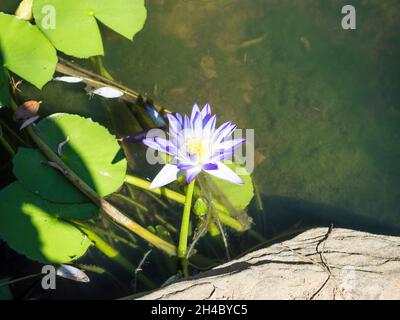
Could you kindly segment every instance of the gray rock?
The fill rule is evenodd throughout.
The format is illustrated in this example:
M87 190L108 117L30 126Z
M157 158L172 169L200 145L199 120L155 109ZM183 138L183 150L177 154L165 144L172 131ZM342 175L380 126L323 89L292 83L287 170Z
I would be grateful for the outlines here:
M292 239L248 254L239 259L230 262L186 280L180 281L141 297L141 299L193 299L197 300L218 299L370 299L400 299L400 237L377 235L345 229L337 229L329 230L322 228L316 228L305 232Z

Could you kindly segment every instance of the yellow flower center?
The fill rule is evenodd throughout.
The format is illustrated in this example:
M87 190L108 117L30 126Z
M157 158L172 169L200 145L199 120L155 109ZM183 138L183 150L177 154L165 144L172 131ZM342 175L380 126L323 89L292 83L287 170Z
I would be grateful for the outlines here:
M192 155L197 155L199 163L200 162L208 155L207 143L204 142L197 138L192 138L188 140L186 144L187 148L187 151Z

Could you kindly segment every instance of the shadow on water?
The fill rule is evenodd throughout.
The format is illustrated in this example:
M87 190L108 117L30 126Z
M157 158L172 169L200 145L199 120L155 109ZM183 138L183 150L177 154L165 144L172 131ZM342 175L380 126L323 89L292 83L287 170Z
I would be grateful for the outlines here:
M261 196L263 207L263 212L257 212L256 205L253 200L250 206L250 211L254 220L254 228L261 233L268 239L276 237L286 234L292 230L296 234L315 227L328 227L332 225L336 228L346 228L366 232L395 236L400 236L400 228L389 221L384 221L359 214L345 208L305 200L301 199L274 195L268 196Z

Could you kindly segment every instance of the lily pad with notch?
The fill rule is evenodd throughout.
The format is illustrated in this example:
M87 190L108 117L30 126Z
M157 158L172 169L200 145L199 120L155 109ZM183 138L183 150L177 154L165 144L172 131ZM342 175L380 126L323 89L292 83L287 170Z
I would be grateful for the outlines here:
M125 157L116 162L115 157L120 151L120 147L114 136L104 127L90 119L71 114L59 113L43 119L37 126L37 132L55 153L61 153L61 160L85 182L102 197L106 196L118 190L124 182L127 166ZM14 162L14 173L25 188L47 200L64 203L80 203L89 200L65 178L59 170L47 164L46 158L36 151L21 149L16 156Z
M69 55L81 58L85 58L104 54L102 39L96 18L113 30L127 38L132 39L135 33L141 30L145 22L147 13L144 4L144 0L115 0L111 1L87 0L34 0L33 13L36 23L42 31L50 40L53 45L59 50Z

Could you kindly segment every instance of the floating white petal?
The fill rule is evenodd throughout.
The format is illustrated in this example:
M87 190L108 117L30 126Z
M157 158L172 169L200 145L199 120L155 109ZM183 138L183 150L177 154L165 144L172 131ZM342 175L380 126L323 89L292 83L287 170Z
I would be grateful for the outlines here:
M102 96L106 98L116 98L121 97L124 93L116 89L109 87L102 87L93 91L92 93L97 95Z
M78 77L66 76L62 76L60 77L56 77L52 80L58 81L70 83L78 83L83 81L83 79Z
M68 265L61 265L57 270L56 274L61 277L64 278L75 281L80 282L86 283L90 282L90 280L88 276L81 270L75 267Z

